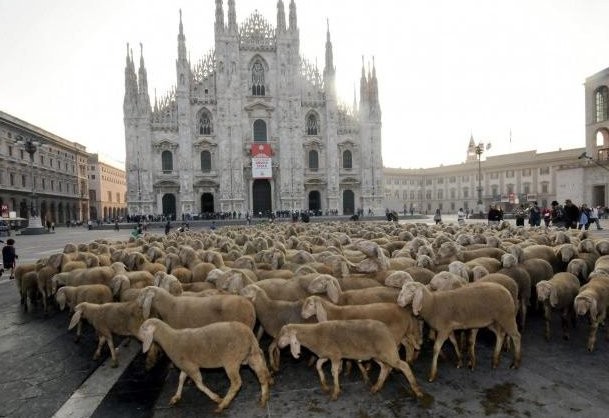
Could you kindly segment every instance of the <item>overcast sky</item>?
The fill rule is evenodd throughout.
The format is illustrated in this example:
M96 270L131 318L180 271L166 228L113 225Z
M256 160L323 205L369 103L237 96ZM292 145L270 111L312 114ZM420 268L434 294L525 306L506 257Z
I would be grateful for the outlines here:
M375 56L383 118L383 162L386 167L420 168L464 162L470 134L478 141L493 143L487 156L525 150L550 151L584 146L584 79L609 66L609 0L432 0L331 0L299 0L297 4L301 54L323 69L326 22L329 18L340 100L352 104L354 84L359 87L362 54L369 60ZM143 45L151 98L163 95L174 84L179 12L182 8L187 47L193 64L214 45L215 0L167 1L135 0L0 0L0 109L65 138L86 145L88 150L123 162L125 153L123 115L125 43L132 44L137 67L140 41ZM237 22L242 23L256 8L275 27L276 23L276 0L236 0ZM287 15L289 0L284 0Z

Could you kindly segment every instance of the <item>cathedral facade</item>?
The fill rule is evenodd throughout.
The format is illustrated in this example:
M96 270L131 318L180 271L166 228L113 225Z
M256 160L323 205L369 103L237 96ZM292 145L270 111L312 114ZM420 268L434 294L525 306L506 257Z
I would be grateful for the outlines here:
M355 100L352 107L341 104L336 96L332 45L328 28L325 50L325 66L322 72L300 55L296 5L291 0L287 18L282 0L278 0L276 28L256 11L241 24L237 24L235 0L228 0L227 21L222 0L215 0L215 44L213 49L194 65L189 62L181 14L177 39L176 84L167 95L151 104L143 53L136 73L133 55L127 47L124 110L128 214L165 214L179 219L183 215L216 212L264 213L299 210L334 211L342 215L370 209L378 213L383 210L384 188L381 149L381 111L378 98L378 84L374 64L366 70L362 61L359 105Z

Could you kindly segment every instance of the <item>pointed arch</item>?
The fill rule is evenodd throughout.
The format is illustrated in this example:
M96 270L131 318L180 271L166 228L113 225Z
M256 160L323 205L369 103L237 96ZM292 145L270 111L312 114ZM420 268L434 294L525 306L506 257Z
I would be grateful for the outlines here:
M212 135L213 131L212 116L211 112L207 108L202 108L200 111L197 119L197 123L199 135Z
M266 79L265 75L268 70L268 66L264 59L261 56L257 55L252 58L250 63L251 81L251 91L253 96L265 96L268 91L266 84Z
M604 121L609 119L609 88L606 86L600 86L595 92L595 110L596 122Z
M310 170L315 171L319 169L319 155L317 150L310 150L308 154L308 166Z
M261 119L258 119L254 121L253 128L253 134L254 142L267 142L267 125L265 121Z
M203 151L202 151L200 156L201 160L201 171L205 173L209 173L211 171L212 167L212 162L211 155L210 151L206 150L205 150Z
M173 171L173 156L171 151L166 150L164 151L163 151L161 155L162 171L165 172L169 172Z
M352 154L350 150L345 150L342 155L342 167L345 169L352 169Z
M319 118L316 112L312 111L310 111L307 115L305 120L306 134L309 135L319 135L320 128L319 127Z

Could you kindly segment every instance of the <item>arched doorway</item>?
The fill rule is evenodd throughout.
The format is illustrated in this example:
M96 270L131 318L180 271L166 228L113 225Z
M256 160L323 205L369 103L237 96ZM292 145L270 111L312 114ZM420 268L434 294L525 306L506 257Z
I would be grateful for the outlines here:
M165 194L162 198L162 211L164 216L168 217L170 216L172 220L176 220L176 200L175 195L171 194Z
M349 190L344 190L343 193L343 214L346 215L350 215L354 214L354 202L355 200L353 191Z
M23 218L29 218L29 214L27 202L24 200L22 200L20 204L19 212L19 216Z
M265 215L269 214L272 210L271 187L270 182L265 179L256 179L253 183L252 189L253 207L254 216L259 216L259 214Z
M311 211L317 211L321 210L321 199L320 192L318 191L310 191L308 197L308 209Z
M214 211L214 197L212 193L203 193L201 197L201 213L213 213Z

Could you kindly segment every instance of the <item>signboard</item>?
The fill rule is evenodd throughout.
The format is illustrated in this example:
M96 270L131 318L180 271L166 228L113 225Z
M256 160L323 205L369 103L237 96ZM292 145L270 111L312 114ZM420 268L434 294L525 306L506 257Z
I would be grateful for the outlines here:
M272 179L272 158L252 158L252 178L257 179Z
M9 215L8 205L6 205L2 204L0 209L1 211L1 216L4 217L8 217Z
M258 144L254 143L251 148L252 162L252 178L257 179L272 179L272 150L270 144L266 143L260 143Z

